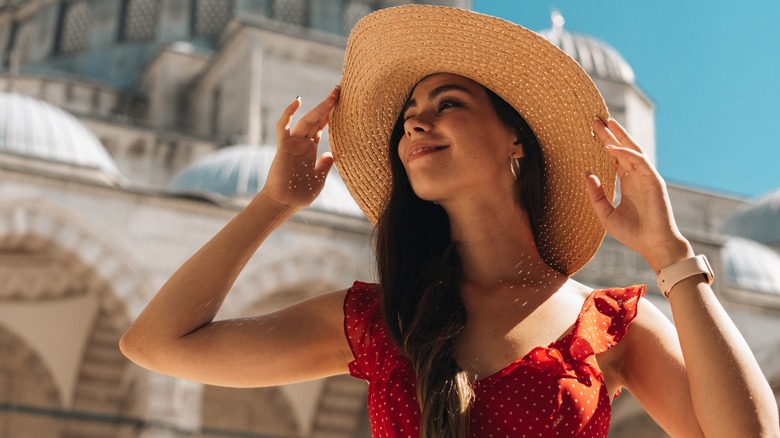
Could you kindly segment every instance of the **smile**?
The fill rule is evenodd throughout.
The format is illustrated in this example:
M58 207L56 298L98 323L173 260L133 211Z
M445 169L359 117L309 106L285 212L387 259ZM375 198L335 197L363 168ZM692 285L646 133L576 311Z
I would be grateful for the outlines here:
M411 148L411 152L409 154L409 161L419 157L443 150L449 147L445 145L418 145L415 147Z

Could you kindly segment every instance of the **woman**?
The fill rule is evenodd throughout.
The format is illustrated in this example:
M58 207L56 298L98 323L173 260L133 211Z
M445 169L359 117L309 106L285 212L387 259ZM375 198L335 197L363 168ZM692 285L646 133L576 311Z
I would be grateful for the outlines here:
M348 372L369 382L369 412L374 436L607 436L611 398L625 386L667 432L675 436L780 436L775 400L749 348L710 290L711 271L676 228L663 182L635 141L608 114L599 93L578 65L536 34L505 21L457 9L417 5L383 10L361 20L350 36L341 86L293 126L291 119L301 104L297 98L284 112L278 124L278 151L264 187L247 207L172 276L121 340L122 351L136 363L157 371L210 384L247 387L276 385ZM316 158L316 146L332 114L331 141L344 181L377 230L378 285L357 282L351 288L319 296L274 313L240 321L212 321L237 275L264 239L295 212L307 206L320 191L334 159L328 153ZM594 256L605 230L644 257L661 278L660 286L670 300L677 327L643 299L644 286L594 291L568 278ZM623 199L616 208L610 202L617 169Z

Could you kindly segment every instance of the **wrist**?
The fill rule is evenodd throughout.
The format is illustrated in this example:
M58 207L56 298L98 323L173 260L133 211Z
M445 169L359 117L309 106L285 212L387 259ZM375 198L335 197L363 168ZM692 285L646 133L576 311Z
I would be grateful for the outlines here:
M663 268L673 265L678 262L694 256L695 254L689 242L686 239L683 238L673 243L657 247L656 249L644 257L646 261L657 275Z
M261 209L270 213L275 217L286 219L290 217L297 212L297 209L288 204L283 203L275 199L263 190L262 190L250 201L250 206Z
M704 281L711 285L715 277L711 267L705 255L699 255L694 257L688 258L663 268L657 276L657 281L659 288L665 297L669 298L671 290L681 283L694 281L699 282Z

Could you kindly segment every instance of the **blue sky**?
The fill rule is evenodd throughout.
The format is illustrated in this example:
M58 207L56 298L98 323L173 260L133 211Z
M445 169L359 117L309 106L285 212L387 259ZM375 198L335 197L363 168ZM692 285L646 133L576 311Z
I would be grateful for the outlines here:
M773 0L730 2L719 0L700 2L590 0L528 1L473 0L473 10L504 18L534 30L550 28L550 12L557 8L566 20L565 29L594 36L617 49L634 69L638 85L655 104L658 169L667 181L725 194L754 198L780 187L780 2Z

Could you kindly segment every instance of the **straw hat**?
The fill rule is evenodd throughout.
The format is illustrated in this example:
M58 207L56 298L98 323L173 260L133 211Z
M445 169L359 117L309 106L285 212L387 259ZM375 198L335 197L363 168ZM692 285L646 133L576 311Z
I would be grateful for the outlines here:
M590 130L595 116L606 122L609 115L602 97L584 70L564 52L536 33L502 19L456 8L426 5L408 5L380 10L361 19L351 32L347 45L341 83L340 99L331 116L330 141L337 168L348 189L370 221L376 225L389 195L391 180L387 149L392 129L402 108L416 83L434 73L448 72L470 78L495 92L516 109L526 120L539 140L545 164L547 197L536 239L536 245L542 257L550 266L568 275L575 273L593 257L606 234L588 203L584 180L586 171L590 170L602 181L609 198L613 198L615 182L615 163Z

